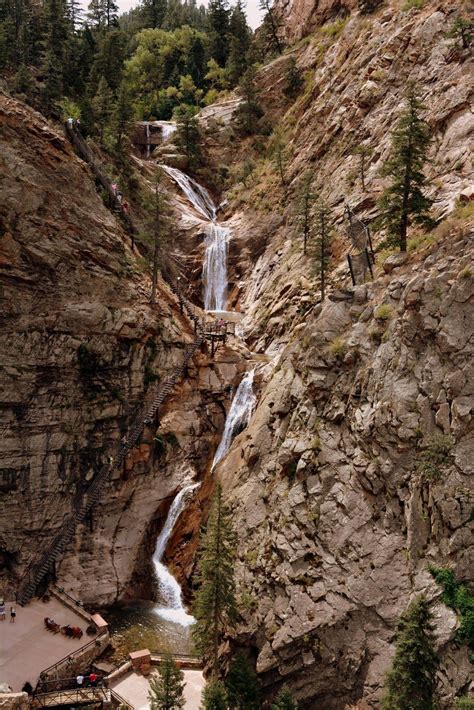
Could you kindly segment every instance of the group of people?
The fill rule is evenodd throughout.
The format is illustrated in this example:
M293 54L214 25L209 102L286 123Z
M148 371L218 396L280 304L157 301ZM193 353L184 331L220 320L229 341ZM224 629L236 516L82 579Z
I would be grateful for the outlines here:
M92 687L96 687L98 682L98 677L96 673L92 672L87 675L77 674L76 681L77 687L86 687L88 686Z
M0 598L0 621L4 621L6 618L6 607L5 602L3 598ZM14 606L10 606L10 623L14 623L15 622L16 614L16 610Z
M116 201L126 215L128 215L130 210L129 203L123 199L123 194L119 188L117 183L113 182L111 185L111 189L114 197Z

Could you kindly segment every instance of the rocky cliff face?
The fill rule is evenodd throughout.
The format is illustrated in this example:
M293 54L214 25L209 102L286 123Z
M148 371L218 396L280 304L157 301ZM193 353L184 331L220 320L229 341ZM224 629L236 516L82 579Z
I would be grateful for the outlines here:
M306 81L304 93L291 104L280 93L286 56L261 70L259 78L264 106L287 138L286 190L282 189L275 167L247 141L240 156L252 156L257 166L247 185L233 188L229 210L236 221L235 239L243 245L241 267L245 274L239 298L249 343L273 356L273 369L267 369L258 405L248 429L240 435L217 471L238 521L240 601L246 612L234 642L250 648L257 660L257 669L269 695L286 682L304 708L379 708L384 678L391 661L397 620L415 594L425 592L433 601L441 662L440 679L441 707L453 707L455 694L468 691L470 667L466 648L452 642L458 620L439 600L440 591L426 569L429 563L452 567L460 580L472 581L473 557L472 510L472 304L472 208L457 208L469 200L473 175L467 151L474 124L469 109L468 57L444 34L452 21L456 3L425 3L421 10L402 11L398 3L391 3L372 16L351 15L319 26L324 8L333 11L340 3L304 3L306 14L316 19L313 33L302 27L297 3L284 5L289 38L307 37L292 52ZM361 217L371 221L384 182L379 173L390 151L389 133L398 115L407 78L419 81L434 139L428 171L436 216L448 218L431 235L412 235L409 262L386 275L378 262L374 282L351 289L345 255L350 248L342 221L344 197ZM314 190L329 202L336 224L329 299L322 305L310 260L303 258L292 210L299 178L307 169L312 172ZM361 141L372 148L365 191L359 185L353 148ZM258 260L252 260L246 247L253 241L266 245ZM430 476L425 463L436 458L444 451Z

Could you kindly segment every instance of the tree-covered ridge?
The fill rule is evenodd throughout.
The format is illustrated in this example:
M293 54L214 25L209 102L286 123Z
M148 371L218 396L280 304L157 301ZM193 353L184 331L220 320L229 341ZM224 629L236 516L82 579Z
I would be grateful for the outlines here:
M58 118L66 114L81 118L84 128L93 133L104 132L104 124L112 113L120 92L125 93L134 117L148 119L169 119L177 106L184 104L199 106L216 99L220 92L235 86L250 61L251 34L241 0L232 8L226 0L212 0L208 9L192 0L145 0L135 9L119 18L117 4L112 0L91 0L87 12L83 12L77 0L6 0L0 7L0 68L7 78L12 89L46 114Z

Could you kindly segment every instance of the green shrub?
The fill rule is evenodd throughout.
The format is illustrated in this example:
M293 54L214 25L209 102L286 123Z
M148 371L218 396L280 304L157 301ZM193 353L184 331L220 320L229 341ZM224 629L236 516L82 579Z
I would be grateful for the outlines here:
M414 8L416 9L420 9L422 8L424 4L424 0L406 0L402 8L403 11L408 11Z
M430 440L418 454L416 458L416 468L423 478L434 481L439 480L441 477L444 469L450 465L453 461L452 450L454 442L451 436L436 436Z
M467 645L470 651L470 660L474 664L474 596L465 584L456 580L454 573L451 569L430 565L428 568L437 583L443 587L442 599L445 604L457 612L460 618L460 624L456 634L456 640Z
M456 706L456 710L474 710L474 698L463 697L461 698L457 698L455 708Z
M392 309L390 305L383 303L375 309L374 314L374 318L379 321L385 321L389 320L392 316Z
M347 351L347 346L345 342L340 338L336 338L329 344L329 352L333 355L338 359L342 359Z

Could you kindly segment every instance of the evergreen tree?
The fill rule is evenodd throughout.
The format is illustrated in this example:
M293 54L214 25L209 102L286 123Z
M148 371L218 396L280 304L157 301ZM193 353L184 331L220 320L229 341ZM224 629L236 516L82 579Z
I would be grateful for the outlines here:
M303 252L306 256L308 244L314 228L314 222L312 214L312 209L315 199L315 195L312 189L312 174L308 171L303 177L298 193L299 192L296 204L296 216L298 225L298 229L301 233L303 237Z
M214 676L212 676L204 688L202 695L202 704L201 706L202 710L228 710L228 703L226 690L224 684Z
M259 128L258 121L264 114L259 102L259 93L255 81L255 68L249 67L242 77L239 86L239 90L242 100L235 113L235 119L238 126L244 135L250 135L257 132Z
M433 699L435 688L438 660L433 647L433 634L432 617L426 597L422 595L411 603L399 622L396 640L396 650L391 669L387 677L386 690L383 706L385 710L434 710L434 703Z
M275 700L271 706L271 710L298 710L298 703L293 699L289 690L285 686L278 694Z
M76 32L82 27L83 21L83 11L81 3L77 0L67 0L66 5L66 15L72 32Z
M91 102L95 126L99 129L97 130L100 142L103 143L104 136L104 132L109 123L114 110L114 99L113 94L104 77L101 77L97 91Z
M360 179L361 183L361 187L364 193L366 190L365 178L366 176L367 164L369 160L373 153L373 150L368 146L364 144L360 144L353 149L353 154L357 156L358 160L358 172Z
M152 274L152 288L150 298L150 304L156 304L156 293L158 278L159 262L163 262L163 258L169 245L170 223L170 209L166 193L162 183L162 175L160 172L156 177L155 183L153 189L153 197L150 203L150 217L147 224L147 237L146 241L152 245L153 249Z
M166 15L167 5L167 0L143 0L143 9L142 14L144 27L158 28L162 27Z
M150 690L148 695L150 703L151 710L179 710L184 707L185 702L183 693L184 687L184 675L173 659L170 654L166 654L160 664L158 670L158 675L153 675L150 681Z
M88 11L87 16L91 25L98 30L108 29L118 25L118 6L115 0L91 0L88 6Z
M294 57L290 57L285 74L285 84L283 89L285 96L293 100L299 93L303 84L300 70L298 69L296 60Z
M117 153L124 152L124 141L128 134L132 124L133 110L130 93L126 85L122 83L118 91L114 111L112 117L112 125L115 135L115 148Z
M273 134L272 147L272 158L280 178L280 181L283 188L286 189L286 183L285 172L287 159L286 152L286 144L281 130L277 129Z
M463 49L467 49L471 46L474 23L468 20L461 16L458 16L453 24L451 29L448 34L448 37L455 37L460 39Z
M215 59L218 64L223 67L226 65L229 49L229 18L230 12L227 0L210 0L208 8L208 16L207 14L209 32L210 48L210 56Z
M221 487L218 483L214 496L207 526L198 560L198 581L199 585L194 602L194 612L196 623L193 628L193 633L198 649L209 662L215 671L217 667L219 642L221 637L235 622L237 614L236 607L234 574L236 537L231 522L229 509L223 502Z
M196 116L196 108L183 104L175 110L175 116L177 127L174 142L184 153L187 159L188 167L195 168L202 162L201 143L201 135L199 125Z
M407 251L407 228L412 223L428 226L433 224L429 217L429 212L432 202L423 192L427 180L423 172L423 166L427 159L427 153L431 140L429 125L419 116L423 108L414 88L410 87L407 97L407 108L403 112L392 135L392 153L385 166L384 175L390 176L392 180L391 184L384 192L379 202L381 212L380 223L387 231L386 244L399 246L401 252Z
M258 710L259 706L259 686L256 674L248 659L240 652L231 662L228 674L225 680L225 686L227 693L228 705L231 710Z
M316 264L320 279L321 301L325 301L326 280L326 276L331 254L331 238L330 211L324 202L320 201L316 207Z
M18 70L15 75L14 80L14 85L15 91L24 95L27 99L31 95L33 88L33 79L31 73L29 69L25 64L21 64Z
M232 10L230 18L229 30L230 42L230 47L227 65L228 73L233 84L236 84L247 68L248 64L248 55L251 43L251 31L248 25L242 0L237 0L236 4Z
M259 6L261 11L265 13L263 19L261 31L267 43L268 49L281 55L283 51L284 45L280 35L281 33L280 21L274 7L273 0L260 0Z

